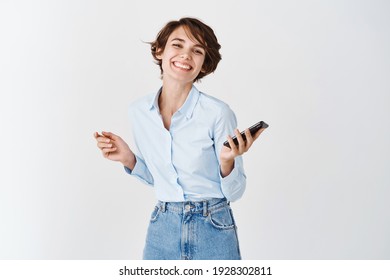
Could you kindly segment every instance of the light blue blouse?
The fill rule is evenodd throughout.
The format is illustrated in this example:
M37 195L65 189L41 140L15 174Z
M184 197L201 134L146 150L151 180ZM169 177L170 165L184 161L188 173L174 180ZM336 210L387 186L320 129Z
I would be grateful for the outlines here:
M159 111L158 100L161 90L156 93L146 96L137 101L130 106L129 115L136 147L134 151L136 158L136 164L133 171L125 167L126 172L136 177L148 185L154 186L157 199L165 202L199 201L212 198L225 198L230 201L235 201L243 195L246 184L246 178L243 167L243 161L241 156L236 157L233 171L223 179L220 174L219 156L223 143L227 138L228 134L233 135L233 131L237 126L236 116L227 104L213 97L198 91L197 87L193 86L184 104L172 117L169 131L165 128Z

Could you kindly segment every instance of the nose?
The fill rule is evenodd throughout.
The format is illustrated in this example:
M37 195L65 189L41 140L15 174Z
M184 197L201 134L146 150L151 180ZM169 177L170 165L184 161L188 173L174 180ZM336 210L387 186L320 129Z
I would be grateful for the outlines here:
M188 52L189 51L184 50L183 51L180 55L180 58L185 59L190 59L191 57Z

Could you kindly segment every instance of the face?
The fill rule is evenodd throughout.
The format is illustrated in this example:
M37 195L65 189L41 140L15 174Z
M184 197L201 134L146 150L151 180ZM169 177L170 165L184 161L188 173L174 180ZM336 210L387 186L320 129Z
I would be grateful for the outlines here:
M169 37L163 52L158 58L162 59L163 77L163 81L173 81L183 83L192 83L198 75L202 68L205 57L205 51L199 42L193 38L189 38L182 26L175 29Z

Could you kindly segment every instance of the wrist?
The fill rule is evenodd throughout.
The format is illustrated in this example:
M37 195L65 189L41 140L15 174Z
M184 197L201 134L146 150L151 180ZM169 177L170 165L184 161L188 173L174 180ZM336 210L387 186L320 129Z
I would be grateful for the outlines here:
M234 159L230 160L225 160L220 162L220 168L221 176L224 177L228 176L234 168Z
M130 169L131 170L133 170L135 166L136 162L136 158L135 158L134 154L132 154L127 157L120 163L124 164L122 165Z

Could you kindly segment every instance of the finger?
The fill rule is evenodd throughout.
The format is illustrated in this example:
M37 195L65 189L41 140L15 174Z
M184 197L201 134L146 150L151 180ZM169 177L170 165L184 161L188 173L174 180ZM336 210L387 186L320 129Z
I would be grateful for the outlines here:
M97 131L96 133L95 131L94 136L97 140L99 137L108 138L102 134L99 134Z
M238 129L234 129L236 130L234 132L238 142L238 150L239 154L242 154L244 152L245 148L245 142L243 138Z
M247 129L245 130L246 140L246 150L248 150L252 144L254 140L251 134L249 129Z
M100 136L96 138L97 142L100 143L110 143L112 140L111 139L104 136Z
M236 153L238 152L237 147L232 138L229 134L227 137L227 140L230 146L231 152L232 150L235 154Z
M113 146L113 144L112 143L98 142L97 145L100 149L107 148L112 148Z
M111 153L117 150L117 148L115 147L111 147L113 148L103 148L102 151L104 153Z
M104 132L103 130L102 135L113 140L117 140L115 139L119 137L113 133L109 132Z
M99 144L99 142L110 143L110 139L102 135L101 135L97 132L95 132L94 135L95 138L98 142Z

